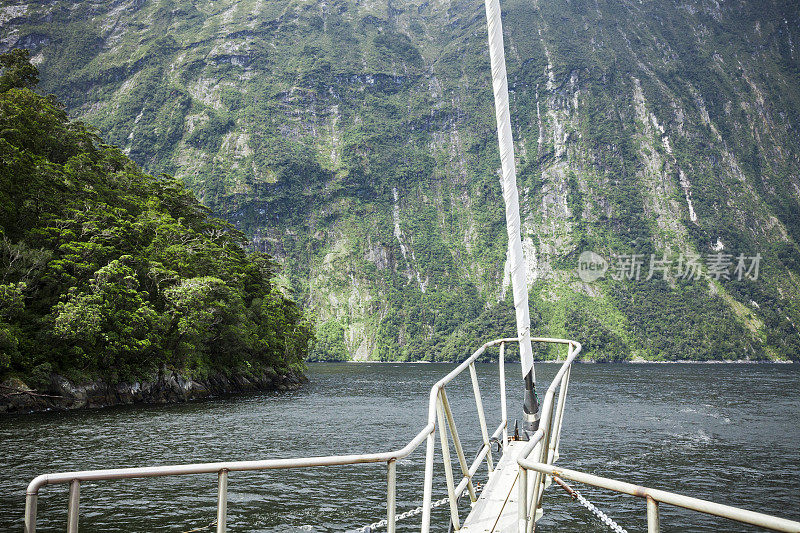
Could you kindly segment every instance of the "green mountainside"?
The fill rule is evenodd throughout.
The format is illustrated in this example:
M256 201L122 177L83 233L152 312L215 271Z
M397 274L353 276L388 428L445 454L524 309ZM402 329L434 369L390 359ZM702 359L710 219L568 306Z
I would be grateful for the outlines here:
M80 122L70 121L56 100L33 92L37 76L24 51L0 56L3 66L0 78L0 246L0 375L1 387L15 389L5 378L22 378L37 388L49 386L53 373L80 384L100 378L110 383L135 382L166 370L199 380L212 375L243 376L303 370L310 332L299 307L283 295L273 281L275 266L264 253L248 254L243 247L244 236L225 221L211 217L209 212L181 182L167 176L156 178L144 174L118 149L102 144L94 132Z
M483 4L477 1L383 0L131 0L70 2L55 0L44 3L9 1L0 10L3 48L30 48L44 88L66 103L70 115L93 125L148 172L174 174L198 194L202 202L246 234L255 249L271 253L282 265L283 282L316 313L318 341L312 357L335 359L448 359L460 357L490 338L515 332L505 263L506 241ZM502 6L534 334L579 338L592 359L783 359L800 357L800 45L800 8L795 1L506 0ZM585 282L578 274L578 257L589 250L611 264L604 278ZM649 267L666 252L674 262L669 275L646 279ZM699 254L711 276L686 276L684 259ZM624 260L644 260L639 281Z

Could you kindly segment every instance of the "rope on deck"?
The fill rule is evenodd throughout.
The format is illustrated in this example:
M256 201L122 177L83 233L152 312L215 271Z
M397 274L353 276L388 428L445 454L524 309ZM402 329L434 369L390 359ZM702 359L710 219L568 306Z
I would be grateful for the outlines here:
M612 530L616 533L628 533L628 532L590 502L583 497L579 492L571 487L558 477L553 476L553 480L557 483L571 496L585 507Z

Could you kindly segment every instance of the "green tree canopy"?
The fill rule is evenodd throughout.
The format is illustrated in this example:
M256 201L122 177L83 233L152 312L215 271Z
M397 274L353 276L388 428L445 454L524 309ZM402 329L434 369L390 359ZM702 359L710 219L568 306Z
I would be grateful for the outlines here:
M4 92L11 88L27 88L32 89L39 83L39 72L35 65L30 63L30 52L26 49L15 49L5 54L0 54L0 92Z
M92 130L80 122L70 121L57 101L32 91L37 79L36 69L27 62L27 53L16 50L0 56L2 67L0 98L0 248L0 380L9 374L43 380L53 371L79 378L102 375L112 379L134 379L166 366L198 376L213 372L247 372L269 367L280 369L302 368L311 333L303 312L274 286L275 264L264 254L246 252L244 236L230 224L214 217L181 182L167 175L156 177L145 174L117 148L103 144Z

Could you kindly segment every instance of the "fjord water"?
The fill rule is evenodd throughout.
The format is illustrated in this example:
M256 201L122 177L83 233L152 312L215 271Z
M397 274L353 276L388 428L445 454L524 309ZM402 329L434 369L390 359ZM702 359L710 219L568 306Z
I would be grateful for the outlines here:
M298 391L285 394L265 394L170 406L138 406L0 418L0 531L21 531L25 486L36 474L63 470L379 451L402 447L424 426L429 387L452 367L446 364L311 364L311 382ZM576 365L572 372L559 465L800 520L800 369L799 365L606 364ZM308 532L349 531L378 520L385 515L385 466L359 465L303 470L229 474L229 531ZM210 525L215 515L216 477L204 475L157 479L84 483L81 488L81 531L187 531ZM554 484L545 495L546 512L536 531L608 531ZM643 501L578 485L583 494L631 532L645 529ZM467 452L474 455L480 445L468 374L449 385L448 393ZM424 446L398 464L398 513L419 505L421 499ZM728 521L662 507L663 531L755 531ZM67 487L58 485L42 488L39 507L39 531L64 531ZM491 427L499 421L497 365L481 364L478 368L484 401ZM521 401L517 365L508 364L509 413L513 420ZM559 365L537 365L539 388L542 393ZM448 510L445 506L434 511L434 531L447 531ZM447 494L441 465L434 484L434 498ZM413 531L418 521L404 522L398 531Z

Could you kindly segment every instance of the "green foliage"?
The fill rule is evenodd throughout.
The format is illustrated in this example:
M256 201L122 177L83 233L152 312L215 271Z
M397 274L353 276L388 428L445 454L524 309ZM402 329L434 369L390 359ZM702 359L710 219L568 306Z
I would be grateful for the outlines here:
M19 350L20 338L22 331L16 323L23 315L25 309L24 292L26 285L23 281L16 284L8 284L0 285L0 375L7 371L22 358Z
M0 169L0 237L0 379L9 374L44 380L51 370L80 378L101 375L113 379L134 379L166 366L200 376L213 372L256 371L267 367L302 369L312 331L300 309L271 283L276 267L266 254L248 254L243 247L244 237L228 223L210 216L209 211L180 182L166 175L156 178L142 173L135 164L117 149L101 144L94 132L79 122L70 122L57 102L16 83L0 94L0 153L6 163Z
M374 39L374 44L394 59L398 59L414 66L422 66L422 58L419 52L413 45L409 37L402 34L391 32L385 32L377 35Z
M337 320L330 320L323 323L317 328L315 336L316 340L309 356L309 361L344 361L349 359L347 349L345 343L345 331L341 322Z
M591 303L584 300L579 300L576 305L571 305L567 310L564 325L567 338L579 340L582 345L583 357L589 358L596 361L623 361L629 359L630 349L619 332L615 331L604 324L594 315Z
M232 119L219 113L211 113L209 119L194 130L187 139L188 143L198 148L205 148L210 150L214 150L218 149L223 137L231 128L234 124Z
M614 287L614 298L631 318L632 333L638 337L641 348L653 358L667 360L718 360L735 358L764 359L763 349L734 317L732 312L719 297L709 297L701 283L682 282L672 290L666 282L653 280Z
M142 369L153 369L160 359L159 346L162 336L158 328L159 316L146 299L146 293L138 291L139 285L135 270L125 263L133 263L132 256L122 256L94 272L86 292L79 292L75 286L63 300L55 305L50 317L53 323L51 334L60 341L61 351L60 367L66 370L90 370L124 379L138 376Z
M39 72L37 68L29 62L30 52L25 49L13 49L9 53L0 55L0 93L5 92L12 88L25 88L32 89L39 83Z

